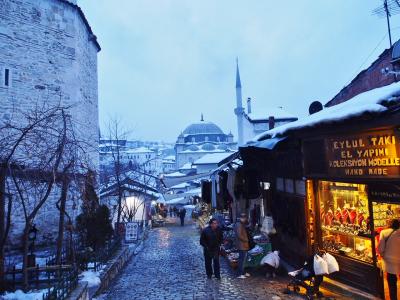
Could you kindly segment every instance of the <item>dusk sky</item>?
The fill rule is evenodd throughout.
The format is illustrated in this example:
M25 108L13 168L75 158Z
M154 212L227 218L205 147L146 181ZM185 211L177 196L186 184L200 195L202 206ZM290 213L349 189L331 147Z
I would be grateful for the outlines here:
M103 50L98 55L100 124L103 128L109 116L119 116L132 130L132 138L136 139L174 142L181 131L189 124L200 120L200 114L204 113L205 120L214 122L227 132L231 131L237 139L236 121L233 111L235 104L235 60L238 56L243 89L243 98L253 97L253 110L268 116L268 110L281 106L290 113L302 117L308 115L308 106L314 99L326 103L360 71L368 66L389 44L385 19L372 15L372 10L383 3L378 0L320 0L280 1L261 0L255 1L213 0L78 0ZM394 42L400 35L400 16L391 18Z

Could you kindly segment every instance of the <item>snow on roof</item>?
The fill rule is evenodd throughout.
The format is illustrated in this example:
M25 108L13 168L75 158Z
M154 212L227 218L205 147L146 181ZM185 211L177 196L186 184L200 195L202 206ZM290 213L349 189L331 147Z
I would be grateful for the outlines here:
M185 188L190 186L190 184L186 182L185 182L183 183L182 183L172 186L171 189L180 189Z
M175 155L171 155L166 157L162 158L165 160L175 161L176 159Z
M227 151L222 149L206 150L200 148L197 150L189 150L191 149L184 150L178 153L196 153L200 152L209 153L218 153L225 152Z
M178 197L180 198L176 198L169 201L166 201L167 206L168 205L173 204L184 204L189 202L189 200L184 197Z
M182 170L191 170L197 168L191 164L193 163L187 162L189 163L184 164L183 166L178 169Z
M247 115L250 119L254 121L257 120L263 120L268 121L269 117L273 116L275 120L284 119L297 119L297 117L287 112L280 107L276 108L274 108L264 111L257 110L255 113L254 111Z
M138 147L140 148L131 149L124 151L127 153L154 153L154 151L149 149L150 148L142 147Z
M186 174L179 172L172 172L174 173L166 174L165 173L164 177L181 177L186 176Z
M321 111L298 120L298 121L291 122L267 131L255 137L251 142L255 142L267 138L272 138L285 135L290 130L301 129L321 124L326 124L338 121L343 121L352 117L356 117L366 113L379 113L387 110L387 107L384 106L385 102L389 102L398 101L398 97L400 96L400 82L398 82L390 85L368 91L360 94L347 101L337 105L325 108Z
M192 164L198 165L201 164L217 164L219 163L230 156L236 152L226 152L222 153L214 153L208 154L197 160Z

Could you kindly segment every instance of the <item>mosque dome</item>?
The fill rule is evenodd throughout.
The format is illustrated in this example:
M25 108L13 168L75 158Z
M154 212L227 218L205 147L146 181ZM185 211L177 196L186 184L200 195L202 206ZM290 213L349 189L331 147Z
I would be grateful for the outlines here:
M183 134L187 136L188 135L209 134L224 134L222 130L215 124L211 122L207 122L202 120L202 121L189 125L183 132Z

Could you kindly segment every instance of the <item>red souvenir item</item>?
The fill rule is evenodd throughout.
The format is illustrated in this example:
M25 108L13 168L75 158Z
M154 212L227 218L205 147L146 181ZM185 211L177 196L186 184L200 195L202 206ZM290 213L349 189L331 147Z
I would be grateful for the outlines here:
M356 222L357 213L355 209L354 210L353 208L349 214L349 220L351 224L355 224Z
M324 223L324 224L328 226L332 225L332 221L334 217L332 211L330 210L325 214Z
M349 224L349 211L347 209L343 209L341 214L342 216L343 223L347 224L348 222Z
M341 223L342 223L342 215L340 209L336 209L338 210L335 212L335 220Z
M360 212L357 217L357 221L359 226L361 226L364 220L364 217L362 212Z

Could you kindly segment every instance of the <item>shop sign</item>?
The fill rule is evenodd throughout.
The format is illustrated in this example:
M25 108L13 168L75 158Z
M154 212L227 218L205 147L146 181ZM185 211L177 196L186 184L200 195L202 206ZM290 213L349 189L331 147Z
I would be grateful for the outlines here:
M137 241L138 237L138 232L139 226L138 222L127 222L126 224L125 239L128 243L129 242Z
M400 135L398 130L388 130L361 134L352 136L345 136L333 137L325 139L325 143L327 156L327 167L329 175L344 177L366 177L375 178L398 177L400 168Z
M369 199L372 201L378 202L391 203L400 203L400 185L398 184L388 184L375 183L371 184L368 184Z

